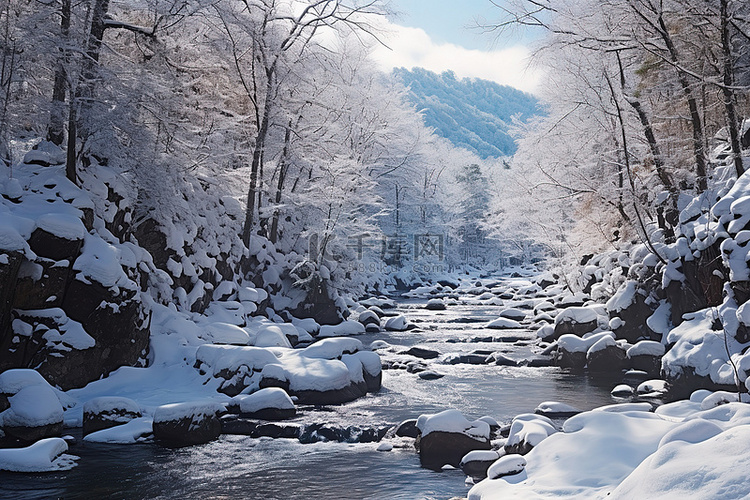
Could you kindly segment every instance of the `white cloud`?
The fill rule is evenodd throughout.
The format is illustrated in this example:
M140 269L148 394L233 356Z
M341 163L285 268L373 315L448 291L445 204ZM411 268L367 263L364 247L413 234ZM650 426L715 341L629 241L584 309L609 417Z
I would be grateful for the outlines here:
M389 48L381 46L375 47L372 56L385 72L397 67L413 68L420 67L439 73L450 70L458 77L480 78L511 86L521 90L533 93L537 88L542 77L542 71L529 65L531 51L527 47L518 46L500 50L484 51L468 49L453 44L443 43L435 43L424 30L417 28L405 27L390 23L387 27L383 40Z

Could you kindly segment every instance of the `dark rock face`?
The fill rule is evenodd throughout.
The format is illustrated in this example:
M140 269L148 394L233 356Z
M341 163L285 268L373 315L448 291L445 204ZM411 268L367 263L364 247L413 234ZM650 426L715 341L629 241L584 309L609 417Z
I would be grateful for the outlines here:
M56 423L39 426L30 427L20 426L12 426L2 427L7 437L15 440L23 445L27 445L48 437L61 437L63 429L63 422Z
M83 239L78 239L70 240L50 233L40 228L36 228L32 234L28 242L32 250L36 254L41 257L55 261L67 260L74 259L79 253L83 243Z
M643 355L638 355L630 357L630 365L632 369L646 372L647 373L652 376L659 376L661 369L661 356Z
M218 438L222 431L222 426L221 421L218 415L190 415L179 419L166 421L154 421L153 428L155 440L169 447L181 447L207 443Z
M627 356L625 351L619 346L610 345L600 350L592 352L587 354L587 364L590 372L619 372L627 365Z
M570 352L563 348L559 349L557 361L558 365L563 368L569 368L576 371L583 370L586 364L586 352Z
M570 319L563 319L555 324L553 340L557 340L560 336L567 334L573 334L580 337L595 330L598 325L596 320L588 322L578 323Z
M609 315L619 317L623 320L623 324L618 328L614 330L616 338L620 339L624 339L633 344L642 339L648 339L659 340L660 335L655 334L647 325L646 321L653 313L655 310L646 303L646 298L640 290L635 293L634 301L626 308Z
M438 431L428 433L426 436L419 436L416 441L415 445L420 455L421 465L426 468L436 470L440 470L443 465L449 464L455 467L460 467L461 460L468 452L476 450L487 450L491 449L489 440L478 440L461 433L457 433Z

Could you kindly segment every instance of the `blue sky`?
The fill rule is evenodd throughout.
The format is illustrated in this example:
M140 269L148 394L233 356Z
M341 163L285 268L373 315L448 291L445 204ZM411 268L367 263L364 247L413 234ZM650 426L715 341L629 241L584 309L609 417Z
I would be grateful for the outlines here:
M491 4L489 0L392 0L392 6L403 14L394 20L397 24L424 29L437 43L452 43L470 49L486 50L491 46L494 38L490 35L482 34L481 30L471 29L481 19L490 19L497 18L497 8Z
M390 18L385 29L389 34L384 38L389 48L377 47L373 56L385 72L395 67L422 67L439 73L450 69L459 77L482 78L534 93L542 77L542 71L529 66L531 50L532 36L515 31L497 37L476 28L477 22L497 20L502 14L489 0L391 0L390 6L401 14Z

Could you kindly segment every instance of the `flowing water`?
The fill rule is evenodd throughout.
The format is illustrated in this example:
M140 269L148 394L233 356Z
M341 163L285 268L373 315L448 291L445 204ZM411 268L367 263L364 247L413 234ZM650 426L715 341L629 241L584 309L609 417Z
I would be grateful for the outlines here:
M71 471L43 474L20 474L0 473L0 498L17 499L61 498L66 499L140 499L150 498L211 499L233 498L282 499L445 499L465 496L469 487L461 470L434 472L420 467L418 456L412 446L398 447L388 452L377 452L377 443L329 443L303 444L292 440L223 435L219 440L205 445L178 449L169 449L150 444L124 446L80 443L71 447L70 453L79 456L78 466ZM539 403L552 400L563 402L584 410L610 403L611 380L594 380L585 375L567 374L556 368L502 367L493 365L452 365L434 364L429 367L445 375L442 379L428 381L404 370L384 370L382 391L345 405L323 409L305 408L298 420L304 423L332 423L342 425L372 426L395 423L421 415L456 407L470 420L487 414L504 424L518 414L532 412ZM379 338L399 348L418 345L444 353L469 352L474 350L503 351L506 356L519 360L533 355L529 342L466 342L476 337L509 336L532 338L533 332L488 330L482 326L496 317L501 308L483 305L454 305L443 311L428 311L423 308L424 300L409 299L399 302L398 310L420 326L418 331L378 333L361 337L365 344ZM391 351L384 359L397 355Z

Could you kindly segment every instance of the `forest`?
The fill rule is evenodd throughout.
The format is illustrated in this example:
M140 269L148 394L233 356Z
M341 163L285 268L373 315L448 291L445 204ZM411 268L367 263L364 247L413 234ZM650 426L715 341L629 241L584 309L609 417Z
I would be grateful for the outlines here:
M379 0L6 0L0 2L0 453L0 495L104 496L158 498L206 495L331 498L656 498L682 494L704 499L750 496L744 476L750 397L750 42L750 4L735 0L487 0L493 16L476 18L472 28L490 39L533 33L534 49L528 66L545 75L533 95L496 83L413 67L382 71L371 55L386 46L399 2Z

